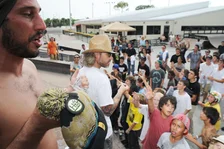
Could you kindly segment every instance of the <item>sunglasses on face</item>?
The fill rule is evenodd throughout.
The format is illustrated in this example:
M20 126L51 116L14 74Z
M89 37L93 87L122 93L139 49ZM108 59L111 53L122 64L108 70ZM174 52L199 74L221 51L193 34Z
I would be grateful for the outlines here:
M103 52L106 53L108 57L111 57L112 55L112 53L107 52Z

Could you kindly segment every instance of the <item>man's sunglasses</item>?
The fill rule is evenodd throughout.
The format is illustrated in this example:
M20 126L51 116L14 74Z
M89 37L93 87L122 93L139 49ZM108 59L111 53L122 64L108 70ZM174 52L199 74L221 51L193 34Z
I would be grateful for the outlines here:
M112 53L107 52L103 52L105 53L109 56L107 57L111 57L112 55Z

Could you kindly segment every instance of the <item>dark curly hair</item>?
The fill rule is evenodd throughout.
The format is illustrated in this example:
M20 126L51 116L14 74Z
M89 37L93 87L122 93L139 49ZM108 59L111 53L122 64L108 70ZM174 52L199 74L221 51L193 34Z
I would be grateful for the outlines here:
M168 103L166 102L170 101L171 104L174 105L174 111L176 109L177 101L175 97L174 96L166 95L167 96L163 96L160 100L158 106L158 108L161 112L162 107L166 104Z
M204 114L210 119L210 123L213 125L215 125L218 120L219 120L220 116L218 111L216 111L218 110L212 107L204 107L203 110Z

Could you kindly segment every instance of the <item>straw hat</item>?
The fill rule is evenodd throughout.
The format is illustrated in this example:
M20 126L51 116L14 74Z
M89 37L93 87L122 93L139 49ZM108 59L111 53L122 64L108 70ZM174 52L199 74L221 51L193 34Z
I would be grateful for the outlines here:
M109 35L104 34L102 35L96 35L91 38L89 42L89 49L84 51L83 53L101 52L101 53L105 52L110 53L115 53L112 50L111 42L108 36Z

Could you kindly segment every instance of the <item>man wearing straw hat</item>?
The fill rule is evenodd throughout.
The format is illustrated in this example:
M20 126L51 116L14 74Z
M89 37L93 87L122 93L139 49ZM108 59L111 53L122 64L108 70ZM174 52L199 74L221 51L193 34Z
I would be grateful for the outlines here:
M102 71L99 69L102 67L106 68L110 65L112 58L112 54L115 52L112 52L111 43L108 36L106 35L96 35L90 40L89 45L89 49L83 52L84 59L83 62L84 67L79 70L79 76L77 77L84 75L88 78L89 83L89 87L87 90L87 92L91 99L100 107L104 114L108 126L108 130L105 142L104 143L104 148L107 149L112 149L112 131L113 133L111 122L109 116L111 116L113 112L114 112L118 105L122 95L128 88L126 85L122 84L121 85L118 91L118 92L112 100L112 91L111 87L110 82L106 74Z

